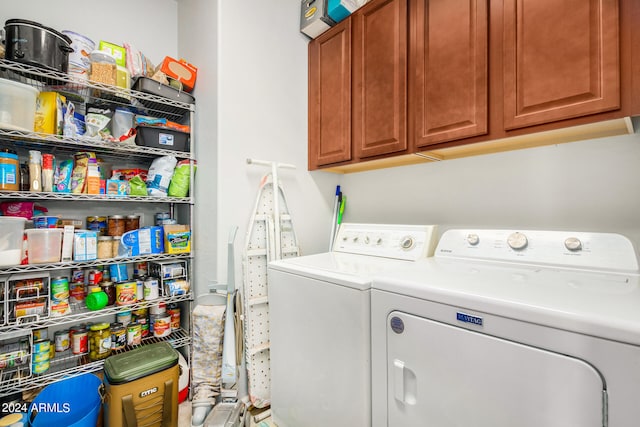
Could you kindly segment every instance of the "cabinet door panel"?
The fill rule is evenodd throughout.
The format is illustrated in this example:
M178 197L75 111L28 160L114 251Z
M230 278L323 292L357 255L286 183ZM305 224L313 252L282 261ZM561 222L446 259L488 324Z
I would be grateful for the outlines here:
M351 145L351 19L347 19L309 43L309 121L308 125L309 139L309 169L315 169L319 166L351 160L352 156Z
M406 126L407 114L407 5L406 0L388 0L369 3L352 15L353 23L353 126L354 149L357 157L361 158L407 150Z
M504 114L505 130L586 115L620 108L618 38L619 40L618 0L504 0L504 84L505 106Z
M488 16L486 0L416 0L411 3L414 30L411 42L410 81L409 85L411 132L418 147L487 133Z

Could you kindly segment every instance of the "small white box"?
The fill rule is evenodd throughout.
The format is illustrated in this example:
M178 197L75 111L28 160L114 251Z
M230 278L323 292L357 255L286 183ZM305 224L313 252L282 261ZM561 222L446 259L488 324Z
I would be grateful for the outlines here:
M66 225L68 226L64 226L63 233L62 254L61 261L64 262L72 261L74 242L74 226L70 225Z
M81 230L74 233L74 261L85 261L97 259L97 234L95 231Z

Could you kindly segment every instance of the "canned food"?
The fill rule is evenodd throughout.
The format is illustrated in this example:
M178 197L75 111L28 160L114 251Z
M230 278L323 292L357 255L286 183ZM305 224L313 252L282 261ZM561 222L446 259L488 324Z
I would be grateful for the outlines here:
M56 352L62 352L68 350L70 347L69 334L69 330L61 330L54 333L54 337L55 349Z
M70 330L70 336L72 352L74 354L83 354L88 352L88 333L85 327L78 327Z
M149 309L150 314L161 314L166 312L167 307L165 302L159 302L159 303L151 305Z
M137 285L136 282L122 282L116 284L116 305L129 305L134 303L137 301L136 296L136 289Z
M172 307L167 310L167 313L171 316L171 320L170 324L172 332L180 329L181 311L179 307Z
M107 228L107 218L104 216L88 216L86 219L87 225L87 229L91 230L96 232L98 236L105 235Z
M48 350L44 352L36 353L32 354L32 363L37 363L47 361L51 360L50 359L50 354L49 350Z
M136 296L139 301L142 301L144 298L144 277L140 277L136 279Z
M151 331L150 324L147 320L146 318L142 319L139 319L138 322L140 324L141 330L141 338L143 339L148 337L151 336L152 332Z
M40 362L32 363L32 367L31 369L33 374L41 374L45 372L49 369L50 365L50 360Z
M159 338L169 336L171 333L171 316L167 314L159 315L155 317L154 321L153 332L154 336Z
M74 283L70 283L69 287L70 301L73 304L80 304L84 303L86 295L85 290L85 286L83 282L76 282Z
M127 345L141 345L141 325L136 323L127 326Z
M86 282L90 285L99 285L103 280L103 271L98 269L90 269L89 271L88 278L88 282Z
M85 283L85 273L83 269L79 268L76 268L71 271L71 282L74 283Z
M126 327L130 322L131 324L132 315L131 311L121 311L116 314L116 322L121 324L125 326Z
M51 279L50 285L51 291L51 317L60 317L71 313L71 309L69 303L70 290L69 287L69 282L67 277L58 277Z
M44 352L49 353L50 351L51 343L50 341L46 339L42 339L42 340L35 341L33 344L33 353L42 353Z
M111 324L111 328L112 338L111 342L112 344L112 350L119 350L124 348L127 344L127 334L126 327L121 323L116 322Z
M144 300L151 300L159 298L159 282L157 278L150 277L144 280Z
M47 340L48 338L48 328L44 328L34 329L32 332L33 340L36 341Z
M142 277L146 276L148 271L148 267L147 262L138 262L134 264L134 274L138 277Z

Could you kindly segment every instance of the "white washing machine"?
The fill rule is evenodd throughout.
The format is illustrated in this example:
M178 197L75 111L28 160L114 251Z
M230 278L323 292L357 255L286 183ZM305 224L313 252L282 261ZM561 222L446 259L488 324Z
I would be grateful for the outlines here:
M413 426L462 427L637 427L640 422L640 284L637 257L629 240L620 235L599 233L487 230L449 230L443 234L433 257L415 264L413 268L374 279L372 293L372 401L374 426L409 427Z
M370 304L371 277L384 271L403 267L432 254L436 243L435 226L351 224L345 222L341 226L332 252L275 261L269 264L268 277L270 340L271 406L273 420L280 427L330 426L335 427L366 427L371 425Z

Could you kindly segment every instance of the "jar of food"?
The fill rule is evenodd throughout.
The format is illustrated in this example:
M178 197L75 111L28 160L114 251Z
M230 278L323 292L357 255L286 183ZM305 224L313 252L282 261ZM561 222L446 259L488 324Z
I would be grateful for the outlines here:
M98 323L91 326L89 332L89 359L92 361L101 360L107 358L111 353L111 332L109 323Z
M111 236L121 236L125 231L125 220L124 216L120 215L113 215L108 217L107 222L107 234Z
M125 232L135 230L139 228L139 219L140 219L139 215L128 215L125 219Z
M99 236L97 240L97 258L100 259L113 258L113 236Z
M7 148L0 150L0 191L20 191L20 165L16 151Z
M117 257L121 239L121 236L113 236L112 245L112 255L113 257Z
M103 292L107 293L107 306L109 306L115 304L116 298L116 290L114 285L113 282L108 281L104 281L100 283L100 286Z

